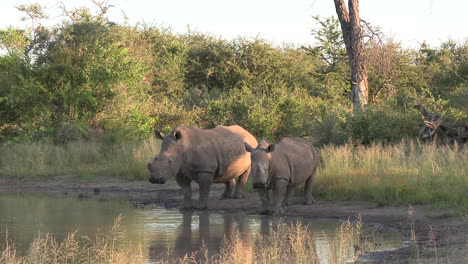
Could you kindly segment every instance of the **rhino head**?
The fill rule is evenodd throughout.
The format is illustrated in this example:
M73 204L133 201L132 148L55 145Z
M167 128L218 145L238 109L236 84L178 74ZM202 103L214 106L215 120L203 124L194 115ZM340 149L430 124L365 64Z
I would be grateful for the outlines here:
M181 166L181 162L183 153L182 134L180 131L175 131L169 135L165 136L160 132L156 130L155 132L156 138L157 138L163 141L160 154L151 161L148 162L148 169L150 173L149 182L155 184L164 184L166 181L166 177L175 177Z
M269 144L265 141L261 141L255 149L245 142L246 151L251 152L251 171L250 176L253 182L253 189L262 188L267 188L270 183L269 171L269 167L271 156L271 154L274 150L274 144Z

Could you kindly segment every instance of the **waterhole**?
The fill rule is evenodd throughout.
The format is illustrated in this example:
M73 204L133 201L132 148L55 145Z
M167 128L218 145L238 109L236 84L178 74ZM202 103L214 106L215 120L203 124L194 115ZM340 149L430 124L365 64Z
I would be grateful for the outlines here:
M140 206L129 201L128 196L108 197L102 194L97 196L84 197L74 193L68 195L45 193L0 193L0 245L4 245L8 241L14 244L19 254L25 254L35 237L41 234L51 234L59 241L63 240L68 233L76 231L79 236L87 236L91 237L111 229L116 217L122 215L119 230L126 232L120 243L130 242L134 245L142 245L144 257L149 264L169 255L177 257L182 257L205 247L210 254L218 254L223 241L228 241L232 234L238 234L247 243L252 243L259 236L268 236L282 224L295 224L299 223L307 227L312 234L313 241L308 241L314 246L321 263L326 263L330 253L330 244L335 243L339 229L343 222L333 220L285 217L277 218L259 215L247 215L240 213L223 213L188 211L160 208L156 206ZM395 230L380 229L366 226L365 229L372 234L372 250L389 250L402 247L401 234Z

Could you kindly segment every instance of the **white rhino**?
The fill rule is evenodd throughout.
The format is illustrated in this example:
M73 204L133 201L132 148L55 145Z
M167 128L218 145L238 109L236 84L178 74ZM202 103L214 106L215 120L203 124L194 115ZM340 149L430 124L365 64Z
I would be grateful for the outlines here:
M290 199L293 195L294 188L305 183L305 204L309 204L313 203L312 190L312 186L315 174L318 166L319 158L316 150L311 144L300 138L285 138L276 144L272 144L262 141L256 148L247 142L245 144L246 150L252 153L251 157L252 163L251 177L253 182L253 187L259 192L263 209L262 213L270 213L279 214L283 212L282 205L283 202L287 205ZM272 201L270 201L268 191L272 188Z
M175 177L184 194L184 199L180 209L188 209L193 207L191 199L192 193L190 184L193 180L199 184L199 203L197 208L202 209L208 208L208 200L211 183L225 183L226 189L221 198L243 198L242 188L249 178L251 164L250 153L246 152L244 142L256 147L258 142L252 135L241 127L236 125L226 127L222 126L207 130L194 127L188 127L179 125L169 135L165 136L159 131L155 131L156 138L163 140L160 153L156 158L148 163L148 168L150 172L150 183L164 184L167 177Z

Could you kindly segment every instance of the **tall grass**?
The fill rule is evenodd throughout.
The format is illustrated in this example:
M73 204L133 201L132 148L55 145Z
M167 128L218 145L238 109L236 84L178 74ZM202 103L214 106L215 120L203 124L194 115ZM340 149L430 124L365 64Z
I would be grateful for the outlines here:
M359 217L355 222L348 220L342 224L334 236L325 237L325 247L319 252L318 247L324 245L317 245L313 236L313 232L306 226L298 222L290 224L279 223L274 226L274 230L268 235L257 235L253 241L247 240L243 238L237 233L233 233L229 239L225 238L222 244L220 253L209 258L207 254L202 247L200 257L202 258L194 258L192 254L190 263L227 264L246 264L250 263L269 264L281 264L286 263L305 264L328 263L332 264L339 263L345 263L356 261L371 249L372 242L365 237L361 218ZM163 261L162 263L171 263L171 261Z
M318 170L315 188L318 195L326 199L353 200L366 200L378 202L383 204L415 203L448 206L456 205L468 208L468 149L455 146L440 146L412 141L404 141L398 144L390 145L374 144L367 147L362 146L356 147L351 144L340 146L327 146L321 149L321 154L323 161L323 166Z
M175 263L240 264L257 263L261 264L290 263L321 263L316 251L311 231L304 225L298 223L290 225L282 224L268 236L257 235L257 239L252 242L242 238L239 233L235 233L230 237L223 240L219 254L210 255L205 247L196 252L181 258L173 257L169 254L154 262L168 264ZM67 238L60 242L50 235L39 236L32 243L28 251L23 255L19 255L11 244L7 243L3 248L0 255L0 263L17 264L37 264L48 263L52 264L67 263L146 263L141 247L133 247L125 245L115 246L116 239L122 238L123 233L117 233L120 228L116 224L106 236L99 236L93 240L87 237L78 238L75 233L69 233ZM327 242L329 250L327 256L321 256L329 260L328 263L343 263L359 257L364 251L354 251L355 248L363 248L359 245L364 241L358 237L362 226L361 222L352 223L348 221L339 230L336 238L332 238Z
M108 143L89 141L72 142L65 145L57 145L42 143L34 143L8 144L0 146L0 176L24 178L32 178L76 174L85 179L91 178L97 175L103 175L118 176L131 179L142 179L146 178L148 174L146 163L159 152L160 144L153 138L150 139L134 142Z
M368 242L360 236L362 232L362 223L359 218L356 222L346 221L337 231L336 236L327 238L326 242L327 248L326 255L319 256L316 248L311 230L299 222L292 224L277 224L269 236L257 234L253 240L247 239L238 233L234 233L229 237L225 237L221 245L220 252L215 254L209 254L208 249L202 246L198 251L190 253L183 257L173 257L170 253L157 259L151 263L178 264L190 263L219 264L247 264L256 263L261 264L306 263L310 264L321 263L345 263L357 259L365 253L363 245ZM125 236L119 225L121 218L117 218L112 228L108 233L96 236L95 240L88 237L78 237L75 232L69 234L64 240L60 242L50 235L40 235L32 242L28 251L21 255L17 253L13 245L7 242L0 251L0 263L21 264L106 263L112 264L129 263L148 263L147 256L140 246L125 245L116 243Z
M78 237L75 232L69 233L67 237L61 242L57 241L55 237L49 234L39 235L31 244L27 252L22 255L18 254L14 246L11 242L7 241L3 247L0 256L0 263L11 264L46 264L87 263L96 263L129 264L145 263L143 253L141 246L118 243L125 235L120 225L121 219L119 215L115 220L111 230L107 233L99 234L94 238L86 237Z
M202 246L199 251L188 254L182 258L173 258L170 254L160 259L156 263L172 264L187 263L222 264L248 264L252 263L263 264L279 264L288 263L305 264L328 263L332 264L339 263L350 263L357 260L372 249L372 237L364 236L367 232L363 230L362 220L359 216L356 221L347 221L342 224L335 234L325 238L324 244L316 244L312 231L306 226L298 222L290 224L280 223L275 223L273 230L269 235L263 235L257 234L253 240L247 239L236 232L223 239L219 254L208 254L208 250Z
M343 200L365 200L384 204L415 203L445 206L463 206L468 209L468 149L455 146L440 146L432 144L424 144L417 141L405 141L392 145L373 144L369 146L355 146L351 144L339 146L325 146L320 149L323 165L319 168L315 184L315 193L320 199ZM85 179L100 175L116 176L129 179L145 179L148 175L146 162L158 153L160 144L153 138L136 142L105 143L99 142L75 142L64 145L56 145L39 143L25 144L7 144L0 146L0 176L28 178L75 174Z

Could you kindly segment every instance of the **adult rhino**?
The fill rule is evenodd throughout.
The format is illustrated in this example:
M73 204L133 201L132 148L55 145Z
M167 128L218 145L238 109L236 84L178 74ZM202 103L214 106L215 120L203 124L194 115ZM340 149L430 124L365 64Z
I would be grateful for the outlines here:
M242 188L249 178L251 164L250 153L246 152L244 142L257 147L257 141L252 135L241 127L236 125L226 127L222 126L206 130L194 127L188 127L179 125L169 135L165 136L160 131L155 131L155 136L163 141L159 155L147 164L150 174L149 182L163 185L166 181L165 177L175 177L178 184L183 190L184 199L180 209L188 209L193 207L191 199L192 194L191 181L197 182L199 186L199 209L208 209L208 200L211 183L225 183L226 189L221 198L243 198Z
M295 187L305 183L305 204L309 204L313 203L312 190L312 185L317 168L319 159L316 149L311 144L300 138L285 138L276 144L270 144L263 140L256 148L248 143L245 143L246 150L251 153L252 166L251 175L253 183L253 188L259 192L263 209L262 213L270 213L279 214L283 212L282 203L286 205L292 197ZM272 188L272 198L271 205L268 192Z

